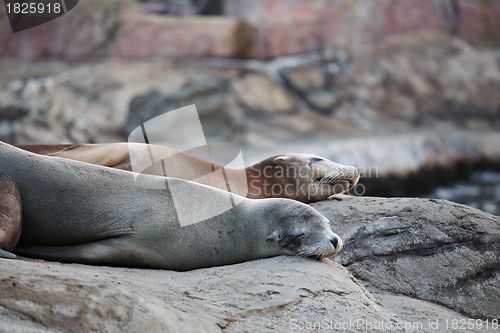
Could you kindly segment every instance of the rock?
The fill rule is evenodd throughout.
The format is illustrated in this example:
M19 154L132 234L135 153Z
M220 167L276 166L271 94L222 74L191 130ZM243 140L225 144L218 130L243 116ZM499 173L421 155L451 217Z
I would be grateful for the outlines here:
M145 121L150 119L162 113L155 113L155 109L162 99L162 94L157 90L152 90L143 94L135 96L130 100L128 116L127 122L124 130L127 134L136 127ZM143 112L149 114L145 115L142 115ZM153 113L150 115L149 113Z
M332 229L345 241L344 249L333 259L344 266L372 290L383 290L437 303L472 317L496 319L500 313L500 275L497 268L500 263L500 217L489 214L476 209L442 200L426 199L408 199L396 198L388 199L364 197L344 197L337 203L319 202L311 205L331 220Z
M29 109L21 105L12 104L4 107L0 107L0 119L5 120L12 121L21 118L25 116L29 113Z
M327 50L342 50L354 54L365 53L400 39L411 39L425 31L435 31L455 36L483 45L498 45L499 38L497 33L500 11L494 3L480 0L460 1L444 1L422 0L418 8L410 1L392 3L381 0L354 2L347 0L340 0L333 3L329 0L303 1L294 1L293 6L286 0L278 0L271 2L257 2L250 0L226 0L223 16L196 16L178 17L146 13L135 0L116 2L81 2L66 14L39 27L14 34L7 28L0 33L0 43L4 56L30 60L52 57L62 59L81 60L114 57L149 59L156 57L200 57L205 56L235 58L256 57L262 59ZM6 12L2 10L0 17L3 26L9 27Z
M295 100L282 88L274 83L268 76L260 74L249 74L241 79L232 81L232 89L234 92L236 100L246 109L247 109L252 113L263 113L269 115L289 114L296 110Z
M345 240L344 249L332 261L283 256L185 272L66 264L22 258L15 260L0 260L0 330L18 332L25 330L37 332L80 331L170 331L199 332L202 327L207 332L279 332L328 330L394 332L421 332L444 331L455 320L467 321L471 318L450 309L481 318L498 318L499 276L495 269L498 265L500 218L474 209L444 201L417 199L353 197L341 196L341 201L325 201L311 205L330 218L333 229Z
M337 93L341 102L337 108L351 110L355 106L364 105L374 112L375 117L368 119L371 123L371 130L383 132L396 128L405 131L404 126L412 128L443 128L445 124L464 129L478 129L497 128L500 121L499 107L500 101L498 90L500 79L500 70L497 64L493 50L479 50L464 41L437 34L427 34L416 39L398 42L379 49L369 55L353 57L351 61L351 70L336 77L326 89ZM344 119L353 123L359 118L348 119L343 112Z
M180 88L166 95L162 95L159 91L154 90L134 97L130 103L127 121L121 130L122 135L126 137L137 127L141 124L160 115L192 104L196 105L197 110L204 132L207 137L214 138L221 140L226 140L245 130L241 112L234 104L232 98L228 93L228 83L226 79L221 78L214 76L200 76L193 79L189 80Z
M237 58L252 56L255 34L254 27L239 18L218 16L178 17L145 13L136 1L127 0L115 3L89 2L80 2L75 9L54 20L34 29L29 29L12 35L11 29L3 29L0 33L0 44L4 45L1 55L28 60L47 58L69 60L84 60L117 57L139 59L149 59L171 57L199 57L204 56ZM0 14L0 21L6 28L9 24L4 10Z
M5 45L2 55L27 60L48 58L71 59L88 59L97 57L118 32L123 24L120 19L120 15L127 7L136 6L132 0L127 0L117 3L85 2L78 3L77 7L64 15L39 27L22 31L14 34L7 28L9 25L5 11L0 12L0 21L5 28L0 32L0 44Z
M469 139L446 138L448 133L461 129L470 137L497 130L500 123L500 100L498 91L500 76L493 51L478 49L462 41L445 35L428 34L408 40L403 39L372 51L369 55L313 55L288 57L268 62L249 60L210 59L173 62L166 60L151 62L116 62L111 60L103 64L82 64L50 65L3 61L0 70L7 75L0 81L0 87L17 87L0 94L3 120L0 124L0 137L11 142L33 142L46 143L84 141L106 142L123 140L137 121L127 125L122 137L117 134L127 120L130 99L157 90L164 98L171 97L183 103L167 104L169 110L195 103L203 119L203 127L208 136L221 140L240 136L239 142L272 146L278 141L287 142L295 147L308 142L307 149L324 156L333 137L376 136L375 140L369 138L349 154L326 157L350 160L346 162L366 166L377 165L379 169L398 168L407 173L419 168L454 163L460 155L474 158L485 150L496 150L497 145L468 144ZM36 89L25 99L18 94L33 75L38 82L48 79L53 85L49 95ZM423 131L433 138L428 140L416 134L414 143L409 136L400 146L397 138L384 138L397 132L404 136ZM64 126L53 118L59 113L65 113ZM53 110L48 112L37 111L35 124L30 110ZM8 80L16 70L20 79ZM311 142L322 142L316 147L311 147ZM58 73L53 75L45 73L50 69ZM35 105L26 105L31 99Z
M380 0L355 2L348 0L340 0L333 3L329 0L303 1L294 1L291 7L289 0L277 0L270 2L257 2L250 0L232 0L226 2L225 14L241 18L253 24L258 32L255 44L255 54L258 58L266 59L289 55L326 50L344 50L351 54L364 53L391 43L399 39L411 39L425 31L439 32L463 38L476 44L487 45L498 45L499 41L498 31L500 19L500 9L492 2L478 0L462 1L443 1L421 0L417 9L413 1L391 2Z
M0 138L11 143L55 143L124 141L123 137L118 134L126 121L130 102L135 97L146 95L134 102L132 109L145 109L153 107L145 102L158 98L172 95L172 100L177 100L173 108L196 103L200 114L203 118L206 135L221 139L230 137L235 139L245 131L242 109L235 106L232 96L224 93L227 89L226 78L235 75L230 71L226 70L219 74L207 69L174 69L171 62L165 61L160 63L127 63L83 64L75 65L60 71L39 74L26 64L19 65L17 75L13 69L10 78L0 83ZM39 78L23 79L12 78L26 76L25 71ZM0 62L0 67L13 67L7 62ZM202 77L190 79L199 75ZM154 95L147 95L155 91Z
M12 93L7 91L0 91L0 121L4 120L9 121L15 121L20 119L24 117L30 113L30 109L29 105L20 98L19 98Z
M0 135L1 139L19 143L52 143L81 141L86 142L92 142L96 136L92 127L88 125L88 119L84 111L77 106L73 108L66 105L76 102L78 98L66 87L52 77L44 78L13 82L2 94L8 96L6 104L0 109L0 123L6 124L1 128Z
M305 66L299 66L286 69L283 71L282 75L285 80L290 86L294 90L301 94L307 93L308 91L320 89L324 88L326 81L325 73L318 69L312 68Z
M475 332L483 332L487 322L467 317L437 304L404 296L385 293L372 293L378 304L383 306L384 310L395 312L407 323L407 327L422 332L435 332L439 331L446 332L463 332L459 325L454 325L455 322L457 324L467 322L475 322L477 323L466 331Z
M106 50L107 55L124 58L183 57L211 57L248 58L252 56L255 36L255 30L253 26L238 18L219 16L205 16L177 17L145 13L136 7L131 7L124 11L120 21L121 26Z
M372 299L362 302L357 299L353 300L349 295L340 295L325 291L311 298L305 296L299 304L287 308L278 314L259 314L253 315L242 322L237 322L226 329L230 332L273 332L306 331L310 332L323 331L360 332L430 332L435 331L460 332L460 330L451 328L453 321L461 323L475 320L441 306L428 302L400 295L372 293ZM480 321L469 331L476 332L481 332L480 327L486 327L486 322ZM362 316L357 315L358 311L362 312Z
M283 308L292 308L292 317L303 319L300 310L294 311L294 305L310 302L326 302L337 298L335 305L339 311L343 310L342 316L335 316L335 320L348 320L348 316L357 316L380 320L399 321L396 316L381 309L362 286L358 285L346 270L333 262L290 257L279 257L235 265L183 272L71 265L25 259L0 261L1 290L2 296L0 303L1 329L7 323L15 327L26 322L26 317L36 318L35 324L41 325L45 328L66 331L170 331L199 332L202 327L208 332L220 332L222 328L230 328L234 324L257 312L280 314ZM347 311L351 305L356 306L356 311ZM289 324L282 321L284 333ZM370 316L363 314L366 309L370 310Z
M229 326L226 330L230 332L291 332L300 331L313 332L322 330L327 331L349 331L353 332L366 330L378 332L411 332L415 330L399 330L388 328L384 328L382 323L391 323L402 327L407 323L398 316L386 310L372 298L365 298L355 294L341 294L328 290L323 290L312 296L303 296L299 303L289 306L278 313L267 312L260 314L253 315ZM379 329L371 327L377 325Z
M4 312L9 311L15 312L17 318L26 316L37 318L38 322L46 328L58 328L64 331L80 332L85 331L105 331L109 332L146 330L151 331L159 331L169 329L182 329L178 322L182 320L184 316L177 311L164 311L160 317L157 310L158 304L147 302L139 296L131 294L127 288L91 281L86 281L82 279L66 281L60 278L56 278L57 284L54 284L48 276L42 277L21 277L17 276L2 280L7 285L3 292L2 308ZM190 318L188 326L196 325L194 318ZM177 327L173 325L177 320Z
M114 66L82 65L61 72L35 78L19 79L7 82L0 92L2 108L5 112L0 112L0 138L12 143L52 143L93 142L97 141L110 132L116 131L125 116L125 110L121 108L120 97L126 94L122 93L136 82L121 86L121 82L115 79L119 70L115 70ZM121 71L121 75L126 79L128 71ZM20 66L19 72L26 70L25 66ZM8 114L5 110L11 110Z
M392 180L407 177L422 171L422 179L428 179L429 172L436 168L445 169L463 163L470 165L483 161L500 161L500 133L496 131L486 131L480 132L451 129L445 132L423 131L416 131L404 134L387 134L383 136L361 136L345 139L331 139L336 130L331 130L330 135L318 144L298 142L293 145L293 150L297 152L306 152L312 154L316 154L345 165L352 165L358 168L363 178ZM275 144L261 147L257 150L248 150L249 163L253 163L275 154L279 154L288 149L289 145ZM366 194L360 185L356 194L361 195ZM315 123L311 121L304 122L310 125ZM333 128L329 123L329 129ZM301 118L297 121L303 122ZM352 132L352 128L347 128Z
M285 81L290 88L299 98L304 100L312 109L324 114L331 114L338 103L338 99L335 94L327 89L327 83L333 79L330 73L317 67L310 67L302 65L295 67L287 68L282 71L282 75ZM333 61L331 64L335 64Z

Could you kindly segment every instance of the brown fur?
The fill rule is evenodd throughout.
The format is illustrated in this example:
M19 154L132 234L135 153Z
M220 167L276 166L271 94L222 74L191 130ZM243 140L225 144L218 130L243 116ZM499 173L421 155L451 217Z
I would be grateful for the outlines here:
M12 251L17 243L20 236L21 231L22 209L20 193L16 184L10 177L0 172L0 249L8 251ZM0 257L2 256L0 252Z
M164 146L133 143L113 143L109 144L37 145L17 145L17 147L38 154L65 158L128 171L133 171L130 154L133 150L138 158L145 161L145 168L141 172L147 174L190 180L254 199L285 197L307 203L327 199L333 195L347 191L357 183L359 175L355 168L341 165L314 155L304 154L287 154L273 156L244 169L237 169L223 168L221 166L185 153ZM320 180L330 172L335 170L346 175L321 184ZM220 175L212 172L220 169L225 173L225 179L237 180L229 183L221 180ZM149 163L151 153L155 155L156 164ZM162 159L169 159L167 168Z

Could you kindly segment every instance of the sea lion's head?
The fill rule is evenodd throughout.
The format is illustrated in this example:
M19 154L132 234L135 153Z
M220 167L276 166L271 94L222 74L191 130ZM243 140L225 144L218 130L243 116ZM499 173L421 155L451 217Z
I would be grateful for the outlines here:
M262 191L265 197L283 197L292 199L307 203L328 199L337 194L345 192L353 188L357 183L359 179L359 172L355 167L338 164L322 157L310 154L293 153L271 156L270 157L250 167L252 172L249 175L249 192L257 190ZM258 183L252 183L253 179L258 177L260 187L252 188L252 185Z
M280 207L268 212L268 216L272 216L271 222L268 226L266 242L268 246L276 248L279 252L290 255L298 255L307 257L322 258L330 257L339 251L342 247L343 243L340 237L331 230L328 219L313 208L307 205L289 200L273 199L271 200L281 200Z

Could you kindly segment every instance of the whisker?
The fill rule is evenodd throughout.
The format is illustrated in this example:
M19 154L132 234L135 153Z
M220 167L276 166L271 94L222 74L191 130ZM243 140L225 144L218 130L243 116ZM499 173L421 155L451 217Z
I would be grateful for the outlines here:
M299 255L304 256L311 256L315 254L317 250L317 249L313 248L315 249L310 249L306 251L303 251L299 252Z
M324 185L333 181L340 180L348 180L354 177L354 171L351 169L340 170L335 170L328 173L321 178L318 183L320 185Z
M325 257L330 251L326 249L320 248L313 248L308 250L299 252L299 255L304 256L310 257L314 257L318 259Z
M323 185L336 180L343 179L343 175L339 174L334 171L332 172L331 172L322 177L320 181L319 182L320 185Z

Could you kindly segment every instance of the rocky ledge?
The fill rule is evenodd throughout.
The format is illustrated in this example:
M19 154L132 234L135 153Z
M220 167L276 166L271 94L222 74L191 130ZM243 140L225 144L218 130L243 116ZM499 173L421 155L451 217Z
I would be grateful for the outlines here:
M344 250L332 259L344 266L370 290L383 290L429 301L443 305L473 317L486 318L498 318L500 312L500 217L462 205L443 200L406 198L355 198L346 196L339 203L319 202L312 205L330 219L333 230L341 236L345 242Z
M183 272L64 264L23 258L16 260L0 260L0 330L12 332L77 332L81 331L100 332L146 331L151 332L214 332L271 331L275 332L331 330L401 332L459 331L459 323L473 322L476 329L484 328L500 315L500 218L475 209L441 200L359 197L343 196L338 200L321 202L311 205L331 219L332 228L345 240L345 248L333 261L281 256L238 264Z

